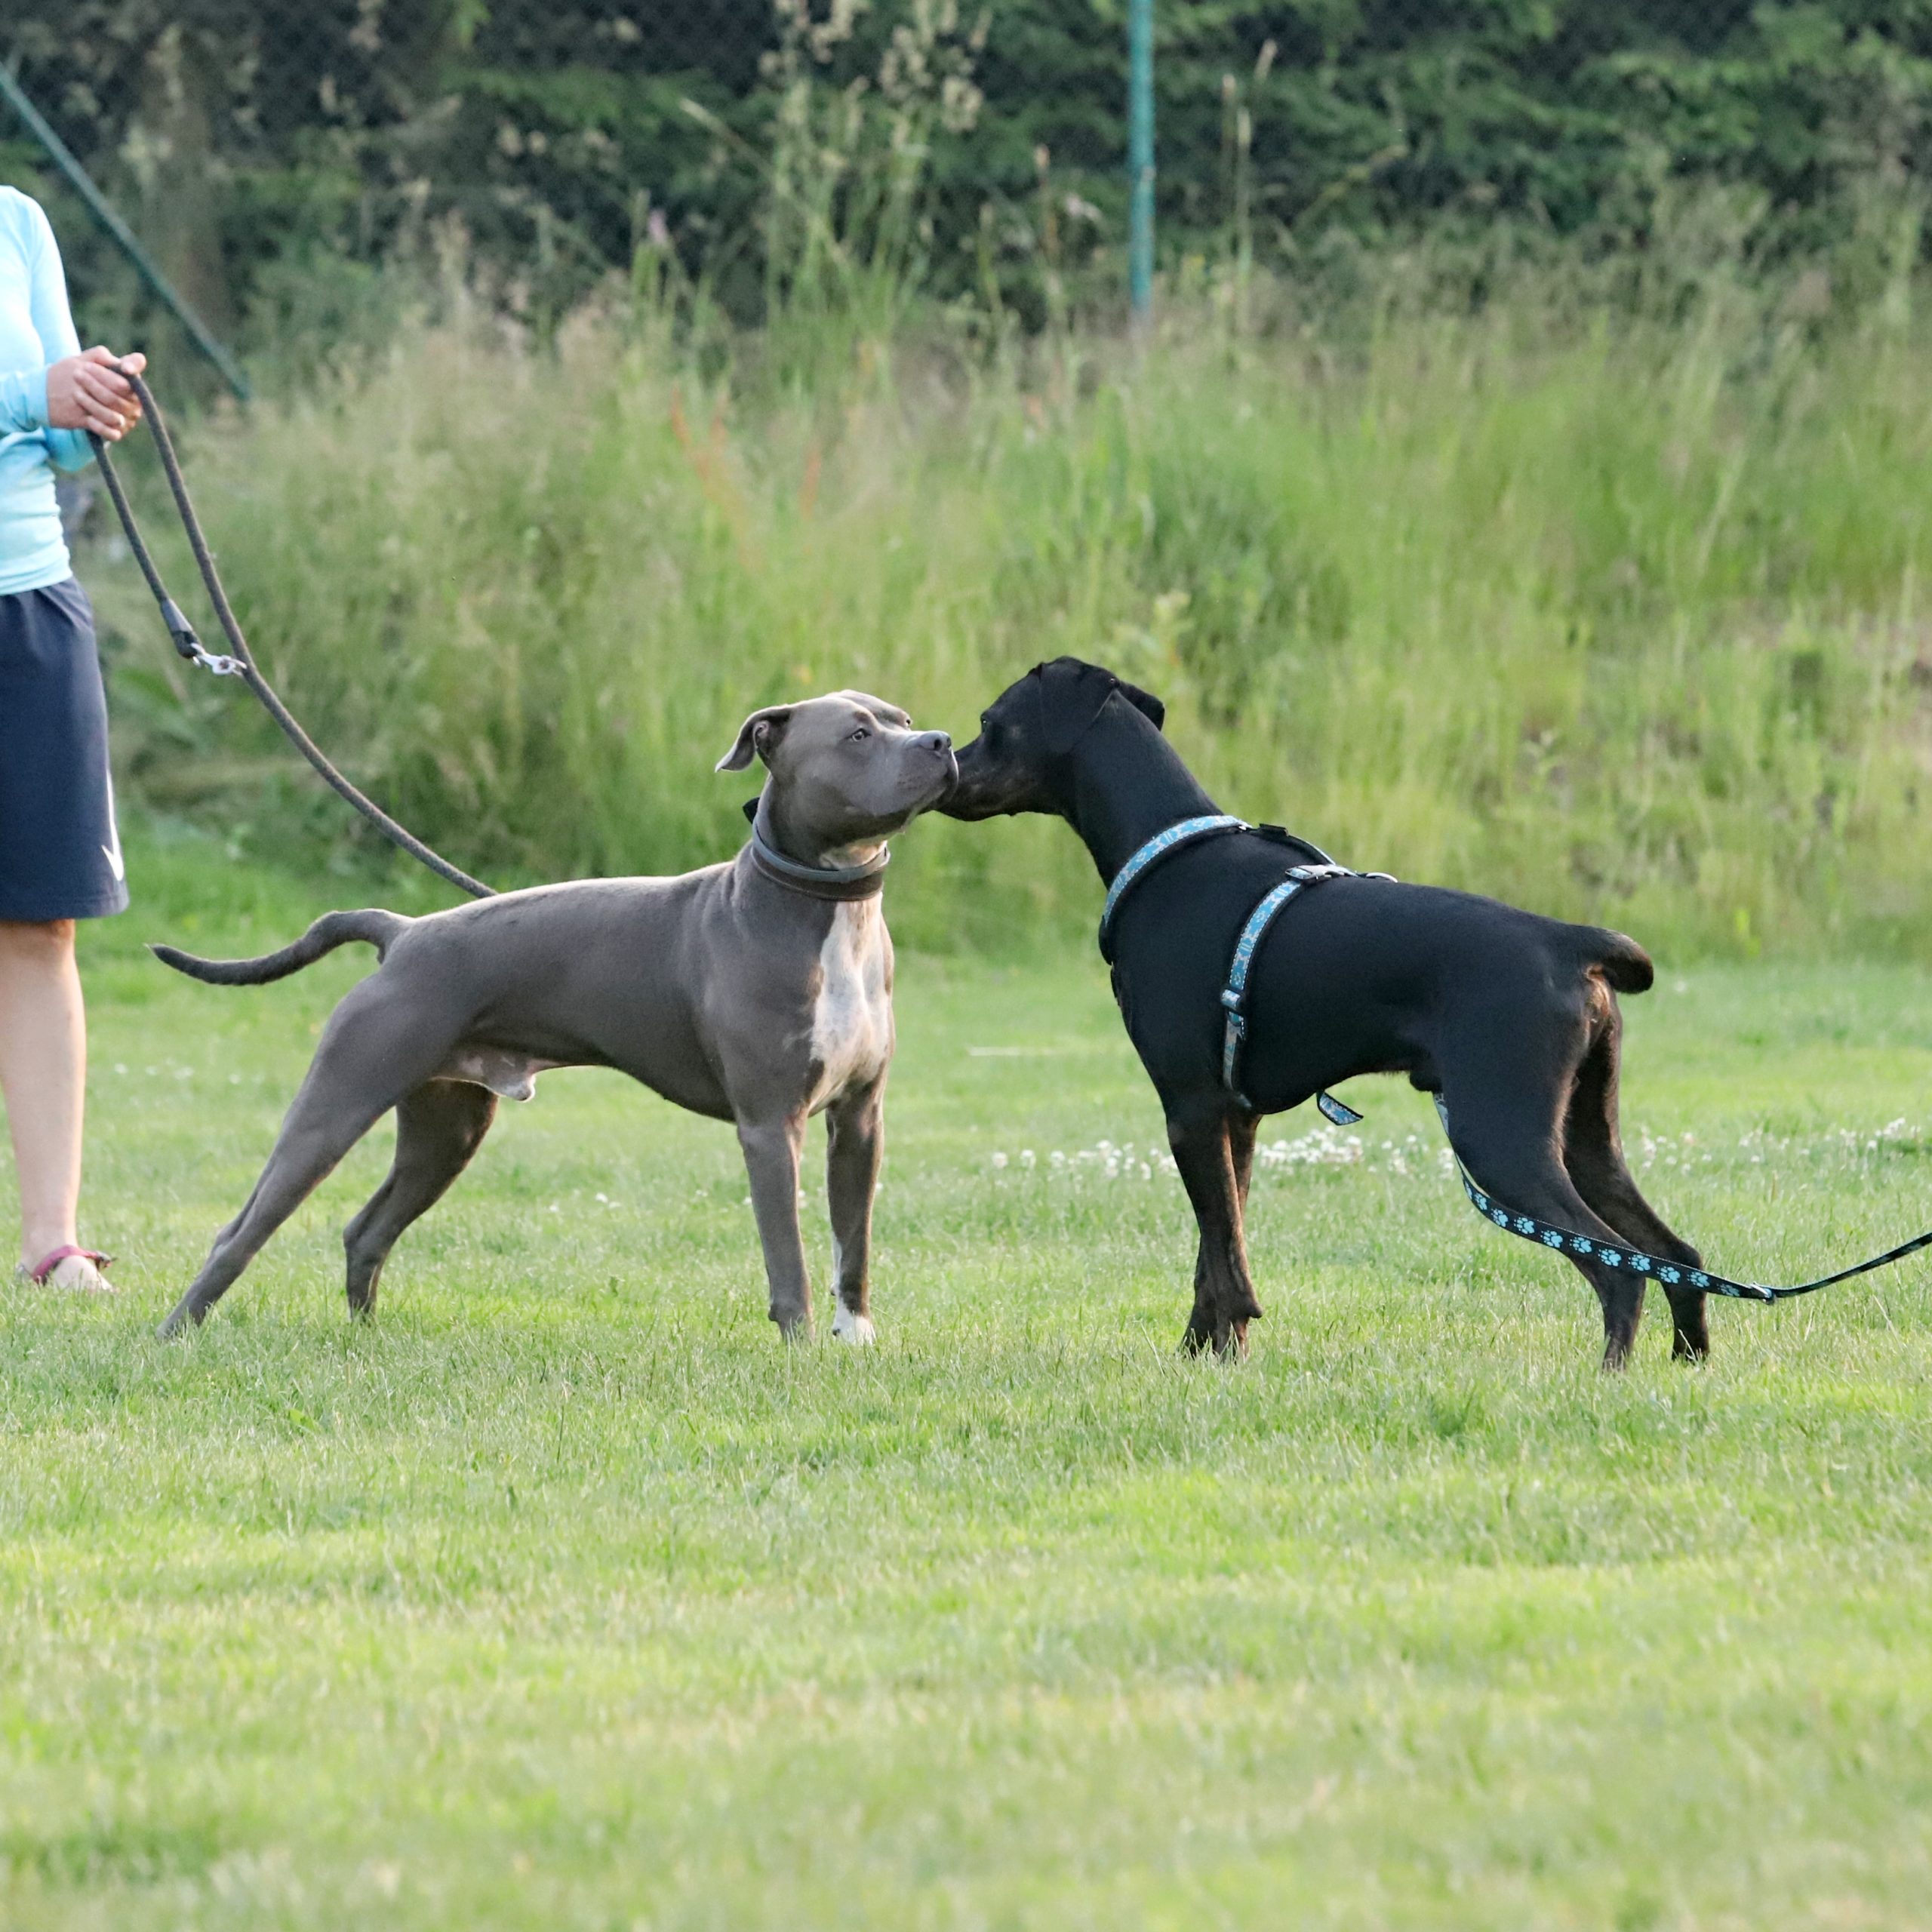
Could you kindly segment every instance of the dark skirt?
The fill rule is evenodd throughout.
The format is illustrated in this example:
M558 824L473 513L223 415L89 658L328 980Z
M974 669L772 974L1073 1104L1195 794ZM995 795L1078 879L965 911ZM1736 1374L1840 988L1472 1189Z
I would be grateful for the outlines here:
M109 768L106 706L91 606L78 583L71 577L51 586L0 596L0 921L35 923L118 914L129 904Z

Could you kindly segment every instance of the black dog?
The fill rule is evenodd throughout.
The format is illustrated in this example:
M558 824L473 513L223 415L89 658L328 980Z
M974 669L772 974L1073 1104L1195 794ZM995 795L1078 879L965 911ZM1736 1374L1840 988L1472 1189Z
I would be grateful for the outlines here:
M1615 993L1647 990L1653 964L1636 943L1615 931L1560 922L1468 894L1352 875L1316 875L1254 954L1235 1089L1224 1078L1224 989L1235 943L1259 903L1298 864L1321 855L1270 828L1199 838L1152 864L1121 900L1110 931L1114 989L1131 1037L1161 1097L1172 1149L1199 1224L1200 1244L1186 1346L1238 1352L1259 1308L1245 1256L1243 1217L1259 1121L1361 1073L1397 1072L1444 1101L1454 1152L1478 1183L1515 1211L1694 1269L1700 1260L1642 1198L1621 1155L1617 1118L1620 1020ZM1060 814L1079 833L1106 883L1157 833L1217 809L1161 734L1162 704L1099 667L1064 657L1037 668L998 697L958 758L958 783L940 810L961 820L1031 811ZM1631 1349L1644 1297L1642 1276L1572 1254L1601 1301L1607 1369L1621 1367ZM1669 1286L1676 1356L1697 1360L1709 1352L1706 1294L1681 1284Z

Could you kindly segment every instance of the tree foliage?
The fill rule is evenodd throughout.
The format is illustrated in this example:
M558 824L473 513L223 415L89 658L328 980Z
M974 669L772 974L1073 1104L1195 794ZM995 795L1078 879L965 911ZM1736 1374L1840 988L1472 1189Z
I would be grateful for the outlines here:
M377 263L437 220L459 219L474 257L534 299L565 298L665 237L690 269L708 264L734 308L754 308L766 288L782 189L797 199L801 168L821 177L820 219L839 223L880 148L918 170L918 266L943 289L1112 256L1124 218L1125 63L1123 0L11 0L0 49L69 140L114 190L209 285L259 305L304 262ZM1265 257L1339 223L1372 236L1514 217L1565 235L1638 235L1672 182L1722 182L1751 190L1766 231L1801 241L1826 236L1860 183L1924 171L1932 92L1932 0L1157 0L1159 205L1168 258L1238 238ZM806 78L825 111L783 118ZM1 150L16 177L38 165L17 140Z

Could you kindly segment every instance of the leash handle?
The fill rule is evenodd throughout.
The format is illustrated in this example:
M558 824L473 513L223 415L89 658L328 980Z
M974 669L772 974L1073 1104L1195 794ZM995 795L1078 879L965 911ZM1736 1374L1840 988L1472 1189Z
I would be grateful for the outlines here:
M205 589L233 655L220 657L206 651L188 620L167 591L106 444L90 431L89 439L125 533L179 655L218 675L235 675L243 679L284 734L326 783L388 839L447 881L478 899L495 896L494 890L445 860L379 808L336 768L296 720L257 666L229 601L194 507L162 411L142 375L115 365L140 401Z

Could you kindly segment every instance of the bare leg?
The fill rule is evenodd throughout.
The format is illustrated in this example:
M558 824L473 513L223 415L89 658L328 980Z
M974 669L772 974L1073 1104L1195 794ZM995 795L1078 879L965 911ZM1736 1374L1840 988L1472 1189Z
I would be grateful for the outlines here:
M798 1178L804 1121L801 1114L768 1121L740 1122L738 1127L768 1275L770 1316L788 1339L810 1339L811 1324L810 1285L798 1217Z
M856 1343L869 1344L875 1339L869 1310L869 1259L873 1201L883 1151L883 1079L872 1088L836 1103L828 1112L827 1186L833 1237L838 1305L833 1322L834 1335Z
M1241 1208L1225 1103L1217 1099L1169 1109L1168 1135L1199 1228L1194 1306L1182 1344L1189 1353L1211 1346L1224 1357L1245 1352L1247 1323L1263 1312L1254 1292L1245 1252Z
M0 1093L4 1093L19 1184L21 1216L20 1259L29 1267L60 1247L76 1244L87 1038L82 990L74 955L74 922L60 921L40 924L0 921ZM62 1263L55 1280L86 1266L72 1260Z
M1564 1165L1579 1194L1625 1241L1644 1252L1695 1269L1702 1264L1698 1251L1672 1230L1641 1194L1620 1151L1617 1100L1620 1017L1613 1011L1610 1020L1595 1038L1578 1072L1566 1112L1563 1145ZM1702 1361L1710 1352L1706 1294L1685 1286L1664 1284L1673 1318L1673 1357L1685 1361Z
M429 1081L397 1103L397 1138L391 1171L382 1185L343 1232L347 1262L347 1297L352 1312L366 1316L374 1312L381 1270L392 1244L406 1228L438 1201L474 1157L495 1116L498 1096L488 1088L462 1081L439 1079Z

